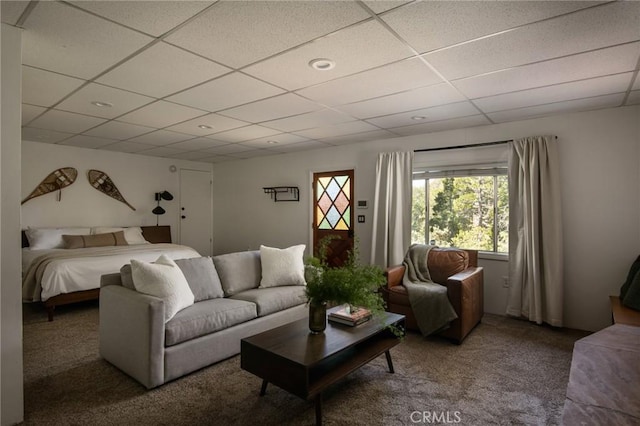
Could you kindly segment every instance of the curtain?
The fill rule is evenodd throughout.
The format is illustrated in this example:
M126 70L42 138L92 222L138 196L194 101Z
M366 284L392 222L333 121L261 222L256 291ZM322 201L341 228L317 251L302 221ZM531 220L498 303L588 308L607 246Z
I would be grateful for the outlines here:
M376 169L375 194L374 203L371 263L383 266L398 265L402 263L405 253L411 242L412 173L413 157L414 152L392 152L379 154Z
M559 163L557 151L557 142L553 136L539 136L515 140L510 144L509 167L509 272L510 284L506 314L526 318L539 324L545 322L554 326L562 326L563 312L563 269L561 207L561 201L559 183Z

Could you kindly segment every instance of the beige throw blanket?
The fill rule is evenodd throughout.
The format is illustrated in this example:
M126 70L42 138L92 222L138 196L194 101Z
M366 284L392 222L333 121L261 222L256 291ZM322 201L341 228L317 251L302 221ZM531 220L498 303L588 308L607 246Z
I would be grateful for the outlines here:
M457 315L448 299L446 287L432 281L427 266L428 253L434 246L415 244L410 247L405 256L403 263L405 267L405 273L403 279L403 284L407 289L408 294L412 309L421 333L425 336L447 328L452 320L456 319Z

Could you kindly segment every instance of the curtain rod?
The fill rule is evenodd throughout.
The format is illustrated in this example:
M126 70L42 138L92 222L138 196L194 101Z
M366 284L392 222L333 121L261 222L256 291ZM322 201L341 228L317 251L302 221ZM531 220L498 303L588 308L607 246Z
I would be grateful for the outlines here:
M505 144L513 141L513 139L508 140L490 142L473 144L461 145L431 148L419 149L414 150L414 152L422 152L439 151L446 150L459 149L479 147L496 145ZM553 137L557 140L557 135Z

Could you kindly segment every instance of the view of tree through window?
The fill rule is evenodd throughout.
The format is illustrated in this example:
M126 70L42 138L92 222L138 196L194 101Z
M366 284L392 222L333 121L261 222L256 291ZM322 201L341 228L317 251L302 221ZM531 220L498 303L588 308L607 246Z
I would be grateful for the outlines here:
M444 247L449 246L493 252L508 252L508 183L507 176L503 174L483 175L413 179L412 231L412 243L430 243Z

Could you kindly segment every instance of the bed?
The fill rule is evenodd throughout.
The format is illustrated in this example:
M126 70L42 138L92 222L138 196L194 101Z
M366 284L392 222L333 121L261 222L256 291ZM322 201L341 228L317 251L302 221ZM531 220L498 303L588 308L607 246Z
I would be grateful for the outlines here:
M200 257L199 253L191 247L171 243L170 226L145 226L130 228L139 230L141 243L129 245L114 245L80 248L53 248L37 243L35 249L30 246L26 231L22 231L22 261L23 279L22 284L23 298L24 302L42 302L46 308L49 321L53 321L55 307L78 302L99 299L100 275L118 272L122 266L134 259L146 261L155 261L162 253L173 259ZM87 228L72 228L79 233L85 233ZM109 228L108 230L123 229L121 228ZM107 228L92 228L98 230Z

